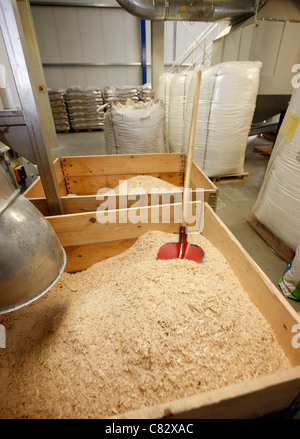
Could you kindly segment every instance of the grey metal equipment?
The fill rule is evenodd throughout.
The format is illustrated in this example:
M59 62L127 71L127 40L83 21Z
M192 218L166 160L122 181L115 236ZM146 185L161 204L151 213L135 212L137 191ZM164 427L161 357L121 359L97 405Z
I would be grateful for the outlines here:
M59 214L63 213L61 197L54 169L50 150L58 145L46 86L31 13L28 0L0 0L0 27L22 109L0 110L0 140L6 145L34 164L38 166L40 177L51 214Z
M260 8L266 1L250 0L197 0L193 1L187 0L178 1L174 0L157 0L154 2L151 0L117 0L120 5L126 10L132 14L141 18L151 20L192 21L215 22L225 22L232 25L256 13L256 7Z
M65 252L50 224L34 206L13 187L2 168L0 168L0 315L15 310L32 302L48 291L56 282L64 271L66 260Z

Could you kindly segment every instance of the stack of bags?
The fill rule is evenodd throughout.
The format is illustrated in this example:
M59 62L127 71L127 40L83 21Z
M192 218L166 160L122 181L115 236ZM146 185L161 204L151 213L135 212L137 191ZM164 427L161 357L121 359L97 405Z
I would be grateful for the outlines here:
M154 93L151 87L151 83L147 83L143 85L137 87L138 95L139 100L145 102L150 100L154 98Z
M109 86L104 88L104 102L110 104L114 102L119 102L122 104L126 104L127 100L131 99L132 102L136 102L139 100L138 91L136 87L134 86Z
M56 132L64 132L70 130L70 126L68 114L66 105L64 97L64 93L62 89L48 89L48 94L54 122Z
M77 130L98 129L102 129L104 126L104 109L102 93L100 88L91 86L85 88L74 86L66 89L65 98L67 105L72 129Z

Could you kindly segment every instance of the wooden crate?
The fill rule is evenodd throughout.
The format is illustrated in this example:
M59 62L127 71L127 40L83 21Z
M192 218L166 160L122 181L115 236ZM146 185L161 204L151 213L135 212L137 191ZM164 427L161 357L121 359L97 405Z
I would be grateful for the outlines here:
M118 186L120 180L125 180L138 175L146 175L159 178L180 187L183 185L186 154L172 153L170 154L123 155L64 157L55 160L54 166L62 198L63 209L65 214L70 214L83 212L96 211L100 203L96 198L97 191L103 187L112 188ZM200 169L194 162L191 173L191 188L204 188L204 201L209 203L215 211L217 203L218 189L214 184ZM27 189L24 194L41 212L45 216L50 215L40 177ZM119 208L119 199L117 195L116 208ZM127 206L130 207L130 201Z
M281 346L292 363L292 367L286 371L272 374L239 384L229 386L216 390L130 412L120 416L127 419L140 418L156 419L163 418L249 418L261 416L272 412L287 408L300 392L300 347L293 347L292 339L300 329L300 317L222 222L207 203L205 202L203 234L224 256L254 303L273 329ZM101 224L96 220L96 212L91 212L47 217L66 250L69 264L78 269L88 266L97 261L120 253L131 246L139 236L153 229L168 232L178 232L178 225L174 221L174 210L177 206L173 204L168 206L172 212L169 224L162 223L154 224L149 223ZM143 207L149 215L156 209L161 214L164 205ZM118 216L121 210L116 210Z

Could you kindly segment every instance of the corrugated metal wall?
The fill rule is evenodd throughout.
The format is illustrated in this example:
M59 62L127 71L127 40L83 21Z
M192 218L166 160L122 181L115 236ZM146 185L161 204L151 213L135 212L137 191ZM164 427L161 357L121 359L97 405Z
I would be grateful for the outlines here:
M51 6L49 0L44 0L47 6L38 6L31 3L32 12L42 59L44 66L46 80L48 87L60 87L64 88L73 85L79 85L83 86L94 85L104 88L109 85L142 85L141 52L141 20L120 8L117 2L113 0L106 0L102 5L111 6L106 8L76 7L73 2L73 7ZM193 36L181 22L165 22L165 39L164 44L166 69L173 63L175 59L193 43ZM151 38L150 21L146 21L147 82L151 82ZM185 24L196 38L206 27L207 23L198 22Z
M42 6L32 6L32 12L45 73L47 85L51 87L65 87L73 85L80 85L85 86L92 85L103 86L113 84L119 85L124 84L139 84L141 80L141 69L139 64L141 60L140 29L140 20L120 8L116 9L97 8ZM55 66L55 64L70 64L70 66ZM83 66L79 64L96 64Z
M141 20L122 9L115 0L105 0L101 5L107 7L87 7L94 4L99 5L99 0L63 0L62 3L70 3L70 6L58 6L51 3L59 3L59 0L30 1L39 47L44 69L47 86L51 88L66 88L73 85L86 86L94 85L103 88L110 85L142 85L141 46ZM164 47L165 59L165 69L168 70L175 60L193 43L194 39L200 35L206 27L208 23L198 22L191 23L173 22L164 22L165 32ZM14 98L15 106L19 106L18 98L5 51L5 47L0 32L0 63L5 63L7 71L7 81ZM151 82L151 22L146 20L146 47L147 69L147 82ZM209 39L217 35L215 31ZM185 61L191 62L191 58Z

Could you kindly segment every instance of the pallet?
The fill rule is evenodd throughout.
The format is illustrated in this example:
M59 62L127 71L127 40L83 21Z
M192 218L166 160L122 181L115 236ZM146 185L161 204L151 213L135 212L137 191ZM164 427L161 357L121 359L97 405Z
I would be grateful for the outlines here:
M249 176L249 173L245 171L243 173L237 174L229 174L227 175L210 177L210 180L214 183L228 182L239 181L247 181Z
M272 150L272 146L257 146L253 148L253 151L254 153L261 152L263 156L271 156Z
M56 133L59 134L69 134L70 130L56 130Z
M277 236L263 224L259 221L255 214L256 213L251 213L251 214L248 220L248 223L273 250L278 256L288 264L294 257L295 252L289 247Z
M269 140L274 141L276 136L276 132L275 131L273 132L267 132L262 134L262 137Z
M94 128L78 129L72 129L72 132L76 133L87 132L95 132L104 131L104 130L103 126L102 128Z

